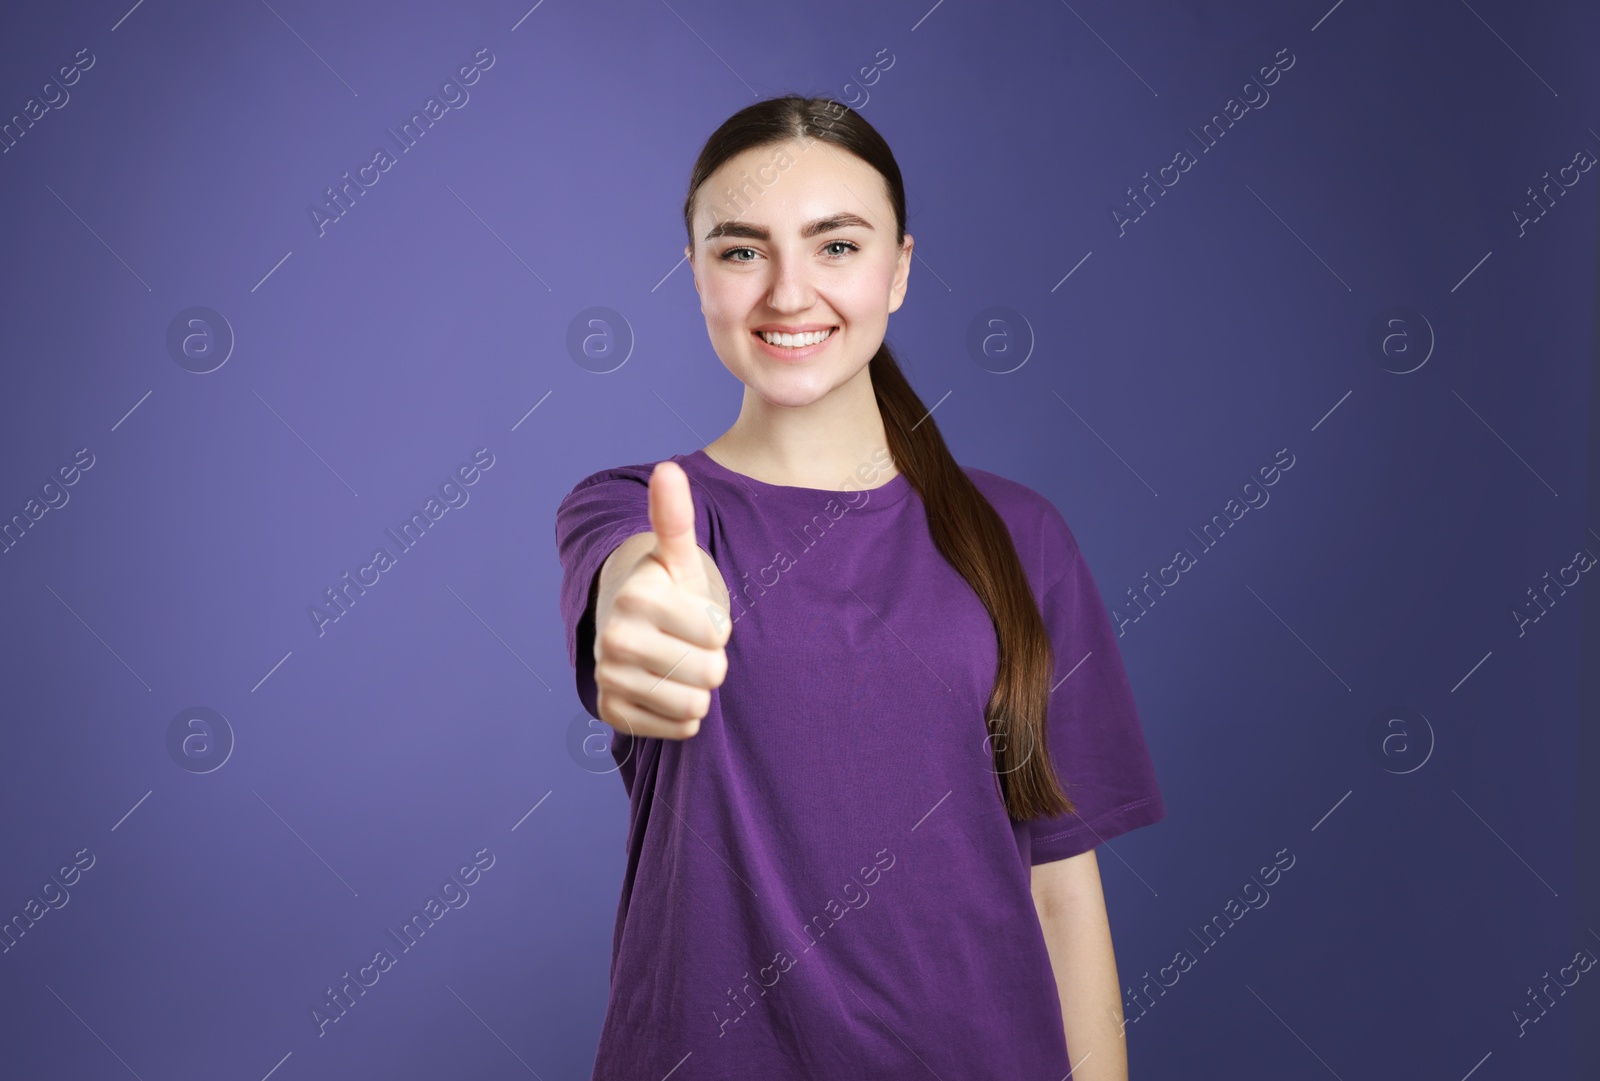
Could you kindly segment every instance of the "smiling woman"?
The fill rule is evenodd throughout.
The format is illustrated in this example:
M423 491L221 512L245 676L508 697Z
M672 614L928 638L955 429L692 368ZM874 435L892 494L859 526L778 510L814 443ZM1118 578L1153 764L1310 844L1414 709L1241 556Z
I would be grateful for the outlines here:
M885 340L888 318L906 299L912 252L901 172L879 132L833 100L785 96L747 106L712 133L693 169L684 210L688 257L712 349L744 389L738 419L711 444L663 462L616 466L581 479L556 510L562 613L580 701L615 731L610 748L631 803L625 878L613 941L610 991L593 1081L681 1074L706 1081L892 1081L928 1077L1125 1079L1117 978L1093 848L1166 814L1108 614L1070 529L1049 500L1024 484L956 462ZM893 858L892 886L844 907L832 897L837 883L865 875L863 853Z

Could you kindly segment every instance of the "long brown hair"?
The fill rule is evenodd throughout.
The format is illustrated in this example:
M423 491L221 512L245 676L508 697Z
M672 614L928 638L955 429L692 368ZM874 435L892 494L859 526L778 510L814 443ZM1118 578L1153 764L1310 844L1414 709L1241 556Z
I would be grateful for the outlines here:
M985 714L997 783L1009 815L1019 821L1074 812L1049 756L1046 723L1054 661L1050 639L1011 536L1003 520L951 455L933 418L907 380L885 340L869 363L869 374L894 462L922 498L932 539L943 557L965 578L989 612L998 636L997 674ZM896 245L903 245L906 227L906 200L900 170L885 140L860 114L829 98L786 95L753 103L731 116L709 137L692 170L683 212L690 245L694 246L693 215L696 194L712 173L731 158L749 149L820 139L860 158L881 173L896 214ZM745 178L736 201L756 182Z

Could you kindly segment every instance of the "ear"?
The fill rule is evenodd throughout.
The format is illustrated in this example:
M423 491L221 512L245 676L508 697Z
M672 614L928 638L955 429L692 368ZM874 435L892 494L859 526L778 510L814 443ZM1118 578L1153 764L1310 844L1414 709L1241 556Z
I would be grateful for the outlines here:
M687 244L684 250L686 259L690 262L692 278L698 295L701 292L701 288L697 273L695 269L693 248L692 244Z
M907 232L897 260L895 274L890 286L888 312L893 313L902 305L906 293L911 266L914 237Z

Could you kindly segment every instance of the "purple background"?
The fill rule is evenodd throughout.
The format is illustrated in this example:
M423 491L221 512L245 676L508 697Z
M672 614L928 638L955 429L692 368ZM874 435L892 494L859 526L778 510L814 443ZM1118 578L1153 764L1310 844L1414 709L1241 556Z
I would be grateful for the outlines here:
M1199 960L1153 1003L1126 995L1133 1076L1445 1078L1575 1077L1593 1059L1600 970L1584 976L1519 1036L1528 988L1599 942L1592 690L1581 687L1590 574L1520 635L1513 613L1583 547L1600 555L1592 435L1598 169L1590 169L1520 236L1530 186L1600 144L1599 18L1587 5L1247 3L1213 15L1195 5L576 3L207 4L124 1L0 15L0 117L15 116L81 48L95 62L0 159L6 242L0 523L37 500L62 503L8 538L0 566L5 686L0 917L13 918L83 848L95 862L0 960L6 1078L588 1077L604 1006L627 809L622 786L587 747L556 605L555 505L584 474L701 447L734 422L741 390L711 350L682 252L684 181L705 136L750 100L788 91L837 95L883 131L905 171L917 261L889 337L959 460L1029 483L1063 509L1114 612L1183 545L1199 560L1120 640L1171 815L1099 852L1123 983L1142 986L1186 948ZM319 1037L310 1009L483 849L495 860L452 910ZM308 611L442 488L457 503L322 634ZM196 375L166 345L173 320L196 305L222 314L236 339L225 364ZM1027 364L1003 376L965 347L975 316L997 305L1034 341ZM1191 136L1283 48L1295 57L1263 104L1202 155ZM482 48L494 63L409 152L388 136ZM1210 552L1192 537L1282 447L1296 463ZM1208 953L1194 933L1284 848L1297 862ZM399 160L320 236L307 209L383 145ZM1122 236L1109 213L1183 146L1200 160ZM613 309L626 363L569 351L573 320L594 305ZM1420 312L1398 330L1435 342L1419 370L1366 344L1381 312ZM175 754L169 737L194 706L226 718ZM494 459L468 488L445 484L479 447ZM46 485L81 447L94 457L70 487Z

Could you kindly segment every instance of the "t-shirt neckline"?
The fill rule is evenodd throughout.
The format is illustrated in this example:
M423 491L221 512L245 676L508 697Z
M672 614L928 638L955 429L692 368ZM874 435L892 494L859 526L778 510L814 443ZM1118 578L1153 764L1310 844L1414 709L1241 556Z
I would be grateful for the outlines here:
M873 488L843 489L836 490L771 484L734 471L722 465L700 448L683 457L692 459L708 473L741 486L759 497L771 497L791 502L814 503L820 500L836 499L855 511L888 507L900 503L912 490L911 480L901 471L886 483ZM862 494L870 497L856 505Z

